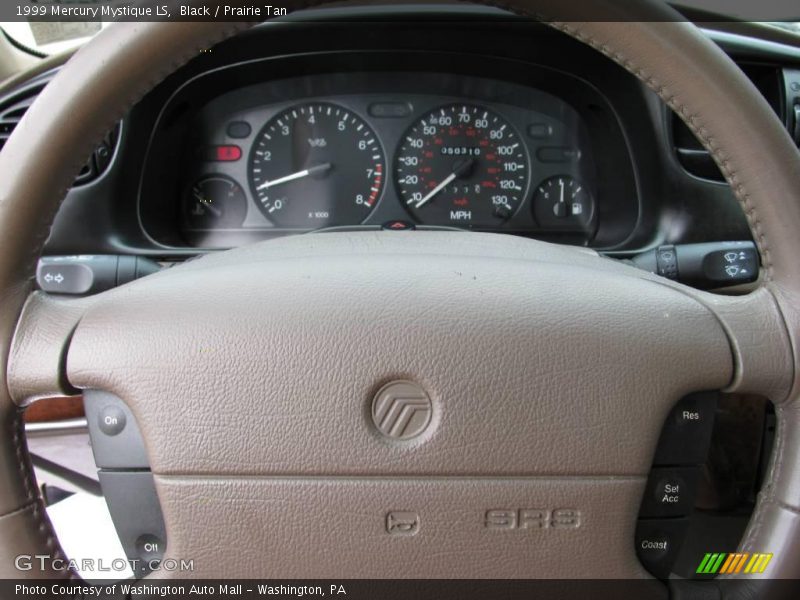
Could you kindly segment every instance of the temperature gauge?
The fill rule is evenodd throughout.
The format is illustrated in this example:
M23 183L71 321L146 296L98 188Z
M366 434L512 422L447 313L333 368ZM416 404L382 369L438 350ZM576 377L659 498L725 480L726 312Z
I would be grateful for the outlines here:
M194 183L188 191L184 204L184 223L188 229L225 229L241 227L246 215L247 201L244 191L241 186L232 179L221 175L213 175L201 179Z
M582 231L588 230L593 217L595 208L593 198L584 185L571 176L564 175L549 178L540 184L535 190L532 202L535 220L543 227L571 231L575 230Z

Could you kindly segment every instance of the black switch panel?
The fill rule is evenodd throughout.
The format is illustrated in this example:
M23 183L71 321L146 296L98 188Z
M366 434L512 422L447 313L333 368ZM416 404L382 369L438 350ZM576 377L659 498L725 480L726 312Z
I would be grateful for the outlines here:
M660 578L668 578L679 555L689 520L694 511L695 498L702 465L707 461L719 396L718 392L698 392L684 397L670 412L662 429L651 470L649 474L640 508L635 541L637 554L644 567L654 576Z
M691 465L702 464L706 459L711 439L717 402L717 392L701 392L686 397L680 401L670 414L664 427L657 448L654 461L656 466L671 465Z
M644 518L655 517L681 517L688 516L693 509L698 473L698 467L652 468L647 484L640 511L640 517Z
M659 578L667 578L676 559L688 525L688 519L643 519L638 522L635 536L637 556L650 573Z
M151 572L163 557L166 543L165 527L161 510L142 437L134 416L126 404L118 397L110 393L93 390L84 390L84 403L95 462L99 469L98 476L108 509L124 550L129 559L136 578L140 578Z

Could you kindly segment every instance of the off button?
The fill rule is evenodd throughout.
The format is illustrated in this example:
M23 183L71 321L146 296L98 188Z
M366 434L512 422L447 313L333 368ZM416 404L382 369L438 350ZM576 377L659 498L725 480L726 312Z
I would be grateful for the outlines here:
M158 536L150 534L143 534L136 541L136 548L139 558L147 563L160 562L164 555L164 542Z
M123 410L116 406L110 405L102 408L98 415L98 427L103 433L109 436L115 436L122 432L126 425L126 416Z

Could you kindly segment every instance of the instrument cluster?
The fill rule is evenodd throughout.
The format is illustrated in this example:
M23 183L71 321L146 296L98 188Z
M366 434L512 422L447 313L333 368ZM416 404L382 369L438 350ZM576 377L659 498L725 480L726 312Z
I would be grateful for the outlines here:
M578 109L555 94L513 82L429 72L374 72L311 75L250 85L215 96L199 106L172 143L173 155L180 164L179 177L168 177L158 193L164 198L160 205L177 205L177 230L188 245L196 247L228 247L267 237L334 228L449 228L572 237L576 243L589 243L596 232L602 199L597 192L602 186L589 129Z

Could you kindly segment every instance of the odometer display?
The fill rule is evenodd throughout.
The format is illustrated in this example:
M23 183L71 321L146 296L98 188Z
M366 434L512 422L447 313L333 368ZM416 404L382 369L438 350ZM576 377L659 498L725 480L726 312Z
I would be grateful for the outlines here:
M269 121L257 136L250 157L249 169L251 189L257 204L265 216L278 227L314 229L326 226L356 224L364 221L378 203L384 184L386 167L383 151L375 133L364 121L343 107L327 103L314 103L290 108Z
M503 224L517 211L529 185L529 161L525 147L513 126L494 112L479 106L459 104L440 107L419 120L403 135L395 163L395 180L400 197L413 217L420 223L461 227L492 228Z

